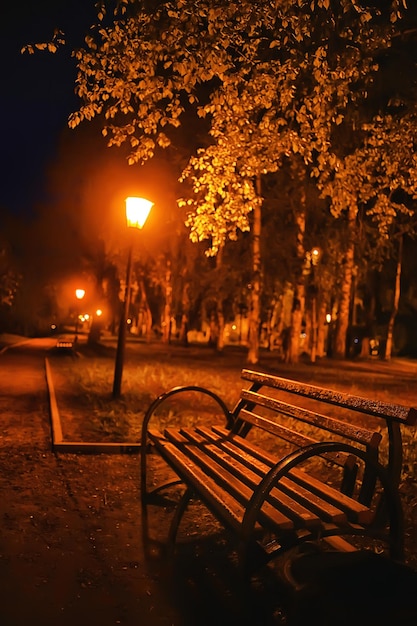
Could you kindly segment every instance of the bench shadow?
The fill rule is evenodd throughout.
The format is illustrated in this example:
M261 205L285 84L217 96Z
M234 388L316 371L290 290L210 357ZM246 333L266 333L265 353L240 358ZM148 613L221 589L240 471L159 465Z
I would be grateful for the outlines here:
M173 552L166 551L162 543L154 543L147 555L149 568L158 572L159 581L169 602L182 617L181 626L272 626L305 626L318 623L322 626L415 626L417 622L417 572L403 565L395 564L384 557L367 551L353 553L315 552L293 556L290 562L284 559L279 565L265 567L249 581L245 581L239 573L234 541L222 530L211 535L197 538L194 534L180 540Z
M369 550L349 553L325 552L300 555L293 559L289 568L293 592L288 624L292 626L319 623L323 626L346 626L354 624L356 626L415 626L417 622L417 572L407 566L395 563Z
M318 623L322 626L417 626L417 571L369 550L345 553L320 550L316 545L307 543L291 551L272 564L263 567L249 582L242 577L238 565L235 540L202 505L195 503L181 526L175 547L167 544L169 524L177 502L174 494L164 495L157 491L148 505L142 509L142 542L149 571L156 574L164 597L177 614L181 614L181 626L295 626L307 626Z
M160 595L176 615L181 615L181 626L252 626L283 626L287 624L284 609L286 590L274 571L267 571L249 581L243 578L239 570L235 542L232 536L202 507L197 505L197 511L193 515L191 523L182 525L175 545L169 544L167 540L170 518L174 508L172 500L158 497L158 506L147 505L142 511L142 541L147 571L158 579ZM161 501L164 507L161 514Z
M208 538L187 541L177 545L174 553L167 554L162 550L156 554L154 543L154 557L152 567L158 569L160 582L168 589L170 601L182 617L181 626L241 626L282 626L286 624L285 590L275 575L262 575L247 582L240 576L233 548L224 537L224 533L220 533Z

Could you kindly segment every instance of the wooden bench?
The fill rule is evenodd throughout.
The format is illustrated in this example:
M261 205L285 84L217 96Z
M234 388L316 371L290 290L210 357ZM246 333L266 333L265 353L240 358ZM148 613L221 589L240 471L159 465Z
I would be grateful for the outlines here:
M414 424L417 419L416 409L368 399L245 369L241 375L246 384L234 409L230 411L221 398L210 390L197 386L177 387L163 394L152 403L144 417L141 445L141 489L143 506L155 500L155 496L173 485L171 481L150 489L147 463L150 452L157 452L173 471L184 488L171 523L169 540L175 542L179 524L191 500L196 499L204 503L222 525L232 531L237 540L240 565L249 574L281 554L306 542L316 542L338 550L357 550L371 542L397 562L404 559L403 516L399 492L402 457L401 426ZM180 424L157 427L152 425L167 404L191 393L207 399L218 407L213 413L221 414L223 423ZM191 410L197 417L202 400Z
M75 349L74 341L72 338L66 337L62 337L57 340L56 345L56 350L59 352L64 352L69 354L73 354Z

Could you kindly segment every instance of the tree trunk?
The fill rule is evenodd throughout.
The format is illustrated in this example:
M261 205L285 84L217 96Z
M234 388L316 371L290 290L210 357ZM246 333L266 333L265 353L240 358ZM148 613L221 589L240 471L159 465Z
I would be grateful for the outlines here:
M300 203L302 207L296 213L295 217L297 228L296 255L299 262L299 267L298 274L294 290L289 347L289 350L286 361L293 364L298 362L299 358L300 339L302 330L302 323L305 307L305 279L303 273L303 269L305 261L305 251L304 242L306 218L305 209L305 196L303 192Z
M97 345L100 341L101 337L102 329L100 318L98 318L94 314L87 340L88 345Z
M218 349L219 343L219 329L217 317L215 311L210 312L209 329L209 336L208 345L214 348Z
M215 298L216 306L216 312L215 314L217 330L216 341L216 350L219 352L223 352L225 343L224 338L224 328L225 324L224 320L223 301L222 291L221 287L217 291L216 300ZM218 276L221 274L223 266L223 247L220 248L216 257L216 271ZM218 284L220 287L221 281L219 278Z
M262 212L260 206L255 206L253 213L252 250L252 266L253 270L249 317L248 348L247 363L252 364L258 363L259 357L259 336L260 314L261 278L261 252L260 248L261 230L261 218ZM261 179L258 175L256 182L257 195L261 197Z
M171 337L171 327L172 305L172 278L171 263L168 258L167 261L165 276L165 302L164 307L162 324L163 334L163 343L169 344Z
M145 338L148 343L151 339L152 329L152 314L149 305L146 292L144 282L142 277L139 282L140 292L140 307L142 311L144 311L145 334Z
M179 336L180 343L185 346L189 345L188 344L189 316L190 303L189 298L189 284L187 283L183 285L182 296L182 309L181 324Z
M152 314L150 309L148 305L146 312L146 340L148 343L151 342L152 338L152 329L153 323Z
M384 358L388 360L391 359L393 342L393 333L396 316L398 312L399 301L401 292L401 282L402 262L403 242L403 238L401 235L399 242L398 257L396 269L394 299L393 306L388 325Z
M343 261L344 272L335 331L334 344L332 352L335 359L344 359L346 355L346 344L349 321L350 308L352 293L352 283L354 271L355 243L357 208L358 206L354 205L350 207L348 215L348 231L347 235L348 239L348 246Z
M311 308L311 348L310 359L311 363L315 363L318 349L318 324L317 301L317 296L315 293L312 297Z
M269 350L273 351L278 349L280 352L280 357L283 357L282 350L282 342L281 337L284 326L283 294L280 294L274 302L270 320L270 331L271 335L269 341Z
M288 358L289 363L294 364L299 361L300 340L302 329L302 324L305 301L305 288L304 283L300 281L296 286L295 289L292 314L291 319L292 319L290 333L290 340Z
M224 340L224 336L225 324L222 304L220 302L217 312L218 329L217 350L219 352L223 352L225 343Z
M328 306L325 298L321 297L320 302L318 309L318 318L317 341L317 357L321 358L325 356L326 352L326 343L328 326L326 324L326 314L328 310Z

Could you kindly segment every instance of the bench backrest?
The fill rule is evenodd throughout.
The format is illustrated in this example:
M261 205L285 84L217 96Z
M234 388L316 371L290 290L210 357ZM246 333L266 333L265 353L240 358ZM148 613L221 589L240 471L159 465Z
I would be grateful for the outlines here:
M241 375L242 379L258 385L277 389L298 395L318 400L322 402L350 409L359 412L389 420L395 421L405 425L413 425L417 423L417 409L412 407L408 407L392 403L374 400L338 391L326 389L313 385L263 373L244 369Z
M255 425L298 447L314 442L314 438L302 433L292 420L277 421L273 415L290 418L329 433L329 437L334 436L349 440L356 445L364 447L372 458L378 461L379 447L382 437L381 426L386 428L388 439L388 457L387 466L394 484L399 484L402 465L402 455L401 424L408 425L417 423L417 409L369 399L343 392L326 389L317 386L264 373L243 369L241 376L243 380L251 383L250 389L242 389L240 400L233 413L235 420L233 430L244 435ZM377 426L357 425L352 418L352 411L377 419ZM355 470L349 457L338 454L329 456L329 460L350 469L352 479ZM368 483L364 488L369 492L373 490L372 478L368 476L364 481ZM313 401L307 409L299 399L304 398ZM335 411L331 406L340 408L339 414L346 413L344 417L334 416ZM287 398L292 398L291 403Z

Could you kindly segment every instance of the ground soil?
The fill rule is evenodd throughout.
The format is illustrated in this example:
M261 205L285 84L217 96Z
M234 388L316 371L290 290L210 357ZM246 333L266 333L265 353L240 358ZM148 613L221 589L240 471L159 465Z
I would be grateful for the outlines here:
M409 520L407 552L411 568L384 571L383 581L377 574L382 572L381 563L348 563L336 578L337 586L323 574L322 587L318 586L317 567L313 568L315 581L296 600L275 573L264 572L248 586L237 577L234 544L202 508L196 509L182 532L180 550L174 555L166 554L165 541L172 512L171 505L150 507L147 518L143 516L138 490L139 459L137 454L121 455L54 454L51 447L51 430L44 367L45 352L55 342L40 340L0 354L0 489L0 517L2 524L0 540L0 619L3 626L38 624L45 626L87 626L93 622L100 626L113 624L165 626L246 625L252 626L315 623L318 617L322 624L398 624L409 626L416 623L417 616L409 602L411 586L416 584L414 564L417 552L415 520ZM364 589L363 577L377 580L379 586L370 588L371 600L351 585L354 580ZM407 487L404 495L413 511L416 493ZM155 477L164 470L155 458L153 469Z

